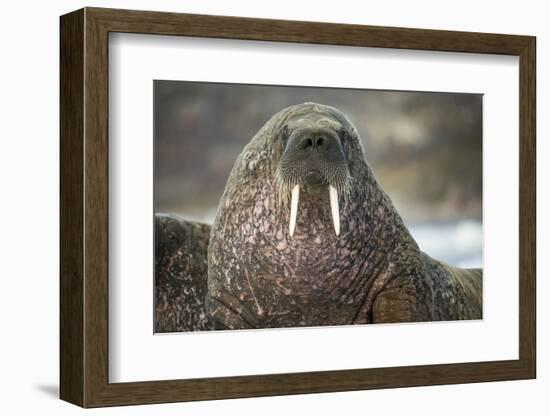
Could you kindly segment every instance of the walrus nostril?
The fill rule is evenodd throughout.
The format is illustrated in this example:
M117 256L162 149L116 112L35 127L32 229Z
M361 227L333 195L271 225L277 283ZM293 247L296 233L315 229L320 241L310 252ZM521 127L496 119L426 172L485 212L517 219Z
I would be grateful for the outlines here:
M308 136L302 139L301 143L301 147L304 149L317 148L325 147L329 144L324 136L319 136L315 135L312 137Z

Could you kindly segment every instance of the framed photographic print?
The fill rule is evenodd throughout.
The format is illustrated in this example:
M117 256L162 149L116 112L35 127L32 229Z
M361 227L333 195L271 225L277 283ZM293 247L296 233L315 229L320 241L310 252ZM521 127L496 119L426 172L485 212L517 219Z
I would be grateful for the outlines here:
M535 289L535 37L89 8L61 16L61 399L86 407L401 387L535 378L536 372Z

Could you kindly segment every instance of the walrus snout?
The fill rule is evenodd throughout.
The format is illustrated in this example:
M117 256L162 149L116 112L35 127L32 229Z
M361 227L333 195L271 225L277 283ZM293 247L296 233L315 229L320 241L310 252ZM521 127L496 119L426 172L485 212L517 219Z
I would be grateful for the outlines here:
M276 179L279 190L279 200L281 201L290 196L290 211L289 234L292 238L295 228L300 196L300 188L307 192L319 192L328 190L328 194L335 234L339 236L340 230L339 197L347 198L350 188L350 178L348 165L343 145L343 134L345 130L340 121L321 112L314 111L299 116L288 121L285 125L281 127L277 136L282 148L282 153L278 162L276 172Z
M305 127L301 126L289 128L285 126L279 136L283 149L277 168L277 172L279 185L285 185L285 192L289 191L296 185L309 185L314 188L324 185L324 186L333 185L338 188L348 179L348 169L347 162L338 130L332 127L313 125L313 127Z
M298 128L293 131L288 139L285 150L283 154L283 159L291 161L323 161L327 163L340 162L344 162L345 158L340 138L334 130L327 128L316 129L314 128Z

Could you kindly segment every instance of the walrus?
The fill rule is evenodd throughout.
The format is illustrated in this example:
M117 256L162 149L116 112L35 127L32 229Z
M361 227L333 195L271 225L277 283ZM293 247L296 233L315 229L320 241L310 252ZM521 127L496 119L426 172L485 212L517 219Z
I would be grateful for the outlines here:
M242 329L482 319L482 271L478 269L460 269L436 260L421 251L388 196L382 189L367 162L358 132L346 115L335 108L317 103L305 103L285 108L273 116L250 141L236 161L220 201L216 217L210 231L207 250L207 285L204 307L209 329Z
M211 226L185 220L174 215L156 214L155 219L155 313L154 332L175 332L209 330L212 326L205 308L208 269L207 260L207 250Z

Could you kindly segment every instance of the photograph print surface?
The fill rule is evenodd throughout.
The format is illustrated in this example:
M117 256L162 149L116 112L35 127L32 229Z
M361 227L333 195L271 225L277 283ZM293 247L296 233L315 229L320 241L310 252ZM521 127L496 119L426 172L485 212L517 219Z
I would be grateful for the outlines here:
M154 113L155 333L171 332L332 326L339 325L470 320L482 319L482 94L372 90L212 83L159 80L154 82Z

